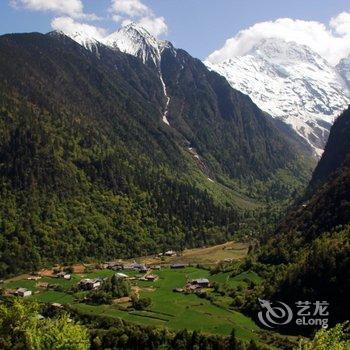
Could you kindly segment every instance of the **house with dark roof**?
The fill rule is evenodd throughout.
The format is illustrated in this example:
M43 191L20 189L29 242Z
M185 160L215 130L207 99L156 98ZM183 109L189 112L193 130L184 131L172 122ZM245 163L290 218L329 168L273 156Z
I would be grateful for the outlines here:
M186 265L181 263L173 263L175 264L171 264L170 267L172 269L181 269L186 267Z
M192 286L193 285L196 285L202 287L209 287L210 283L208 279L204 278L198 278L200 279L195 279L191 281Z
M159 276L150 274L146 276L145 275L145 279L148 281L155 281L159 278L157 277Z

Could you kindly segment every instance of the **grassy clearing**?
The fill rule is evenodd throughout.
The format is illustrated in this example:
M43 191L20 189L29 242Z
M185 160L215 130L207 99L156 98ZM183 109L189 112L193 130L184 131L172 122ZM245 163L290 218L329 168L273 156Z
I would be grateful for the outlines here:
M82 304L75 304L74 306L83 312L122 318L128 321L133 322L138 324L164 326L174 330L184 329L201 331L207 333L226 335L230 334L232 328L235 328L238 337L245 339L257 339L257 333L259 329L251 319L239 313L214 305L207 300L200 298L193 294L186 295L172 292L174 288L183 287L187 280L203 277L212 280L208 271L192 267L179 270L164 269L156 272L160 278L155 282L139 281L138 285L141 297L149 297L152 301L150 308L144 311L124 311L119 309L117 305L107 306L94 306ZM151 285L153 291L148 290Z
M261 282L261 277L259 276L254 272L244 272L234 277L230 277L231 273L229 272L225 272L227 273L219 273L211 276L211 281L218 282L216 283L224 284L232 288L234 288L240 286L244 287L247 286L247 281L251 281L257 284Z
M39 302L48 303L70 304L74 302L74 296L63 292L51 291L46 291L46 292L35 294L32 298Z
M165 264L176 261L193 264L183 269L175 270L166 268L152 272L160 277L155 282L145 281L135 281L134 290L136 290L140 297L147 297L152 300L152 304L147 310L139 311L127 309L128 303L124 304L100 305L96 306L85 304L80 301L85 292L73 292L72 287L76 286L82 278L111 277L115 273L109 269L87 272L73 273L71 280L46 276L38 281L29 281L25 276L7 281L2 285L6 289L13 289L24 287L32 291L33 295L28 298L39 302L68 304L84 313L122 318L128 321L143 325L160 326L175 330L187 329L201 331L205 333L228 335L235 328L237 336L244 339L257 339L259 329L251 319L237 312L232 311L229 307L232 301L230 296L212 295L216 297L213 302L193 294L187 295L173 292L173 288L181 288L190 280L197 278L208 278L210 282L214 282L231 287L246 286L249 280L259 283L260 277L251 271L231 278L230 273L219 273L211 276L208 270L192 267L196 264L209 265L227 259L239 259L245 256L248 247L244 244L231 242L217 246L207 248L186 250L182 256L167 258ZM40 282L58 286L59 290L39 288ZM122 271L132 278L138 272L132 271ZM145 257L141 261L151 263Z
M241 260L247 255L249 244L246 243L228 242L223 244L205 248L201 248L189 249L184 250L181 256L157 258L153 257L143 257L137 260L141 262L151 264L168 264L178 262L195 265L197 264L206 265L216 265L219 261L230 260Z
M38 290L36 287L37 282L25 279L21 280L14 280L7 282L6 282L1 286L5 289L12 290L14 290L21 287L26 288L34 292Z
M238 243L233 242L229 242L224 244L206 248L201 248L186 250L183 253L181 257L181 261L186 263L209 264L217 263L219 261L227 259L237 260L241 259L246 256L248 249L248 244Z

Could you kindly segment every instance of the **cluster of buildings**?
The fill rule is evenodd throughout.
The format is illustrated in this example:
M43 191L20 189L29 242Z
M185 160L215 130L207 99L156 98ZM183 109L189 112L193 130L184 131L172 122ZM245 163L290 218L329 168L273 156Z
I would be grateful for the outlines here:
M62 278L68 280L72 279L71 278L71 274L68 273L64 271L60 271L62 272L58 272L55 276L57 278Z
M181 293L191 293L202 290L202 289L211 287L210 282L208 279L204 278L197 278L199 279L194 279L187 283L184 288L177 288L173 289L174 292Z
M142 263L138 263L135 261L131 263L125 264L121 261L112 261L104 263L101 267L105 269L109 269L116 271L115 276L121 279L138 279L148 281L156 281L160 276L153 274L151 270L160 270L162 265L155 265L149 266ZM103 282L103 278L97 278L93 279L88 278L81 280L78 284L79 288L86 290L94 290L100 288ZM183 289L179 288L175 291L186 291L206 287L209 285L209 281L205 279L201 279L197 280L193 280ZM27 297L32 295L32 291L25 288L18 288L13 294L20 297ZM72 276L69 272L61 271L54 274L54 277L67 280L71 280ZM181 263L173 263L169 265L171 269L183 269L188 265ZM163 256L170 257L177 256L177 252L173 250L169 250L157 256ZM134 277L131 277L121 272L125 270L134 271L138 271L139 274ZM26 279L36 281L41 280L41 276L30 276ZM45 282L38 287L46 287L50 285Z
M155 265L149 266L145 264L139 263L138 264L135 260L134 262L126 264L124 264L121 262L107 262L101 266L104 268L110 269L116 271L128 270L131 271L137 271L140 273L147 273L150 269L154 270L158 270L162 269L160 265Z
M79 282L79 287L85 290L95 290L101 287L103 280L104 279L98 278L94 279L84 279Z

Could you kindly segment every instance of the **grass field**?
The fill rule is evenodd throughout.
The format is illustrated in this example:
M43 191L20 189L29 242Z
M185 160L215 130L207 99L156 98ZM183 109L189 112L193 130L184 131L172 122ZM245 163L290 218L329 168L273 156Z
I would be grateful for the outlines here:
M221 273L211 276L211 281L219 283L224 284L232 288L236 287L240 285L244 288L247 284L246 281L252 281L256 283L260 283L261 281L261 277L259 276L254 272L244 272L238 275L233 278L230 277L230 273L228 272L226 273Z
M52 277L52 270L45 270L42 278L38 281L32 281L27 279L29 275L23 275L4 282L2 286L5 290L13 290L20 287L24 287L32 291L33 295L28 298L39 302L67 304L85 313L117 317L135 323L144 325L161 326L176 330L184 329L201 331L205 333L228 335L234 328L238 337L245 339L258 339L259 328L251 319L229 308L233 300L227 295L220 295L208 289L208 293L214 297L212 301L200 297L195 294L185 294L172 292L174 288L181 288L190 280L197 278L208 278L210 282L216 282L224 288L246 287L250 280L258 284L261 278L254 272L246 272L234 277L228 272L211 275L208 270L195 267L196 265L211 266L226 260L239 260L245 257L248 249L248 244L229 242L224 244L211 247L186 250L179 256L161 258L157 257L145 257L137 259L138 262L163 265L161 270L152 272L160 277L154 282L138 280L133 282L135 292L141 297L147 297L151 299L151 305L147 310L139 311L128 308L130 303L106 305L90 305L78 301L85 292L77 292L71 289L83 278L100 278L111 277L115 272L107 269L88 271L84 272L84 266L80 264L75 269L70 280ZM175 262L179 262L192 265L183 269L173 270L166 266ZM43 283L57 286L55 290L42 288ZM122 271L133 278L137 272L133 271Z
M122 318L131 322L140 324L164 326L176 330L184 329L201 331L207 333L227 335L235 328L237 336L246 339L256 339L259 328L255 324L251 319L237 312L211 304L208 300L200 298L194 294L187 295L173 292L173 288L183 287L187 280L204 277L214 282L208 271L192 267L179 270L164 269L156 272L160 278L155 282L139 281L140 297L149 297L152 301L151 307L146 311L135 311L131 312L120 310L117 305L109 306L94 306L83 304L74 304L75 307L84 312ZM220 274L215 276L220 279ZM151 291L149 287L153 287Z
M79 295L69 290L83 278L110 277L114 272L110 270L100 270L88 273L78 274L73 274L71 281L52 277L44 277L38 281L28 281L24 275L22 279L9 280L2 285L4 289L13 289L24 287L29 289L34 293L29 299L47 303L53 303L68 304L82 312L121 318L134 323L146 325L163 326L175 330L185 329L201 331L207 333L227 335L235 328L237 336L246 339L257 339L257 333L259 329L252 320L245 316L228 308L230 301L230 297L224 297L215 304L194 294L184 294L172 292L174 288L183 287L188 280L199 278L208 278L211 282L215 282L233 287L246 284L246 279L257 281L260 277L253 273L242 274L233 278L227 273L221 273L211 276L208 270L192 267L176 270L165 268L159 271L153 271L160 277L156 282L142 281L137 281L138 294L142 297L148 297L152 300L152 304L147 310L141 311L126 310L126 305L117 304L96 306L80 303L74 299ZM39 288L38 284L44 282L61 286L61 291L50 290ZM130 271L123 271L131 277L136 272Z
M249 244L246 243L228 242L223 244L210 247L202 248L188 249L184 250L180 256L157 258L159 257L142 257L138 259L141 262L151 264L167 264L171 263L178 262L195 265L195 264L208 265L214 265L221 261L228 259L233 260L241 260L247 255Z

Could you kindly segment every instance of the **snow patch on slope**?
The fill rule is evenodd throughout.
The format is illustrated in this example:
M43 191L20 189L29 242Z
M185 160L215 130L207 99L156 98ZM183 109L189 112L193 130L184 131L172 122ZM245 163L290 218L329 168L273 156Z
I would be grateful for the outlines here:
M98 52L98 45L100 45L100 40L96 39L94 35L88 31L81 30L79 31L74 30L72 31L68 31L56 30L48 34L53 35L64 35L69 37L88 50L94 52Z
M165 109L162 119L163 122L169 126L170 126L170 124L167 118L168 114L168 108L171 100L167 93L167 89L164 81L163 78L161 71L160 72L160 78L163 88L164 94L166 98L166 102Z

